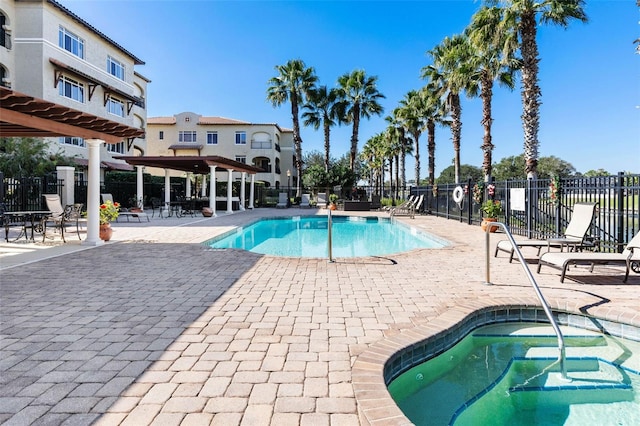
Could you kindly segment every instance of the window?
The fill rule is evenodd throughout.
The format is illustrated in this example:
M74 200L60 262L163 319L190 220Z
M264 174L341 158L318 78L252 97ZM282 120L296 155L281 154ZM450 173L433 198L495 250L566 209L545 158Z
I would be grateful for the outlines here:
M164 131L159 131L159 139L162 140L164 139Z
M218 136L217 132L212 131L208 131L207 134L207 144L210 145L217 145L218 143Z
M106 144L107 151L110 152L114 153L125 154L125 149L124 142L118 142L120 143L110 144Z
M10 36L6 29L5 28L6 21L6 17L4 14L0 13L0 46L2 46L8 49L10 49Z
M72 99L79 102L84 103L84 85L76 81L65 76L63 76L58 84L59 95Z
M81 58L84 59L84 40L80 38L76 35L65 28L61 26L59 29L59 47L60 47Z
M121 101L110 97L108 100L107 105L107 111L111 114L116 115L120 117L124 117L124 103Z
M235 133L235 141L236 145L245 145L246 143L246 132L241 132L239 131Z
M235 159L235 161L241 163L246 164L246 156L236 156Z
M185 122L190 122L190 117L185 117Z
M108 56L107 61L107 72L123 81L125 80L125 68L123 64L110 56Z
M194 142L196 142L196 131L180 131L179 134L179 142L189 143Z
M80 147L86 147L84 139L79 137L60 137L59 139L59 143L65 145L72 145Z

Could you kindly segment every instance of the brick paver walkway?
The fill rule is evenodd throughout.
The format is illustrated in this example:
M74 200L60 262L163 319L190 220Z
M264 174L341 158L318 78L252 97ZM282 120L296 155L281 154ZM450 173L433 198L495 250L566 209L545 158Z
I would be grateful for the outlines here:
M452 241L452 246L437 250L418 250L398 255L328 261L324 259L277 258L233 250L211 250L197 243L258 217L280 214L309 214L309 210L263 209L215 218L158 219L148 223L115 224L114 243L22 265L16 256L2 258L0 297L1 342L0 379L0 422L6 425L55 424L90 425L361 425L358 413L359 396L354 394L351 369L358 357L372 345L460 308L505 303L537 303L519 264L492 258L492 286L484 285L484 236L478 227L426 216L402 220ZM552 307L640 325L639 276L634 273L627 284L621 284L620 268L600 268L595 275L581 269L560 285L558 271L546 268L537 278ZM67 250L78 250L81 246L69 244Z

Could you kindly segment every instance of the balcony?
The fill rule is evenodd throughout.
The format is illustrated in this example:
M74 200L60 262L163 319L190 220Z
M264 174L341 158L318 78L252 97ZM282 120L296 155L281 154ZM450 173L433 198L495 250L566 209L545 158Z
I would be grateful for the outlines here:
M251 149L272 149L272 142L270 141L253 141L252 139L251 144Z

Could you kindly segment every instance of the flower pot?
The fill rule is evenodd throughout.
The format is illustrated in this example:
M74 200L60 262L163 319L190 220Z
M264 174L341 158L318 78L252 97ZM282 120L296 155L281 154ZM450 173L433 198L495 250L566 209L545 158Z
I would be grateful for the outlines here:
M337 208L336 204L333 204L333 203L329 205L329 209L332 210L336 210Z
M105 224L100 224L99 229L99 238L104 241L109 241L111 238L113 233L113 229L111 227L109 223Z
M483 218L482 222L481 223L481 227L484 232L486 232L487 227L490 222L497 222L497 218ZM498 230L498 226L490 226L490 228L489 232L493 233L497 231Z

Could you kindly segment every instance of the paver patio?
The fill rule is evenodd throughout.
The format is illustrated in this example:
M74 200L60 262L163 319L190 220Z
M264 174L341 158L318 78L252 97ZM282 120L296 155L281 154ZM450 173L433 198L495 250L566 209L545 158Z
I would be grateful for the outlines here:
M360 410L372 397L354 393L352 368L371 345L405 333L419 325L438 324L451 313L498 304L538 304L519 263L492 258L492 286L484 285L484 234L477 227L427 216L401 220L451 241L452 245L443 249L424 249L396 255L339 260L278 258L234 250L211 250L199 243L239 225L265 216L309 214L309 210L262 209L210 218L153 219L150 223L115 223L114 241L91 250L74 243L20 255L1 257L0 308L1 332L0 423L7 425L54 424L97 425L299 425L405 424L409 421L380 413L378 419L365 418ZM593 275L585 269L573 270L562 285L557 271L548 268L535 275L552 308L640 325L639 275L633 274L624 285L620 268L598 267ZM388 403L389 396L377 396L381 407ZM501 237L494 235L492 245Z

